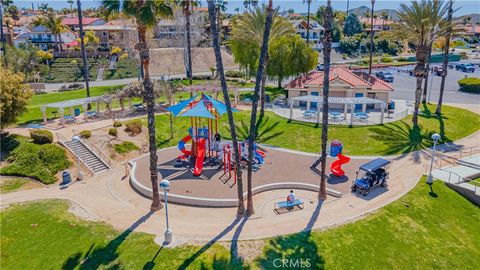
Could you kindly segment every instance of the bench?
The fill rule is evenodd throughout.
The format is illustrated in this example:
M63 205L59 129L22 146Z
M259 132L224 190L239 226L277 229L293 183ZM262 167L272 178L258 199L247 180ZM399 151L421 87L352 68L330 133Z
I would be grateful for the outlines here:
M304 207L304 203L303 201L299 199L295 199L295 201L293 202L284 201L275 203L274 206L274 212L278 214L282 214L285 213L290 212L296 208L298 209L296 210L302 210Z

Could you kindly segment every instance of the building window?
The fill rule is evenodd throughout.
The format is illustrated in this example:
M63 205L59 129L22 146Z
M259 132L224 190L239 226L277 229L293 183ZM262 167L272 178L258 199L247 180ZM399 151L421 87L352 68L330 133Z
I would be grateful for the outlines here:
M102 33L103 37L106 37L108 34L108 32L104 31Z

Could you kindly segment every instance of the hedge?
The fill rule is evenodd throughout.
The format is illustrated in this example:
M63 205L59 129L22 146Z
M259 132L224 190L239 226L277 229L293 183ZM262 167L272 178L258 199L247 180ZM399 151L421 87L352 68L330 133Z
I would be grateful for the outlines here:
M379 60L383 63L389 63L394 61L393 58L389 57L383 57Z
M122 142L122 143L114 145L114 149L117 153L122 154L124 154L130 152L134 150L139 150L140 148L132 142L128 141L127 141Z
M0 174L5 175L11 175L31 177L40 181L45 184L51 184L57 181L56 175L58 172L68 168L72 164L68 159L64 149L54 144L45 144L41 145L32 143L25 137L14 135L10 135L10 136L2 138L2 148L8 152L6 162L7 160L7 165L0 169Z
M243 78L245 75L245 73L241 71L231 70L227 71L226 70L225 75L226 77L237 78Z
M80 132L81 137L85 138L86 139L90 138L92 134L91 135L91 131L87 130L84 130Z
M53 141L53 133L47 130L43 130L39 129L41 130L31 130L30 132L30 136L35 144L43 144L52 143Z
M139 119L134 119L126 122L125 123L126 128L125 131L133 135L140 134L142 131L142 121Z
M480 93L480 78L475 78L471 77L473 78L465 78L458 81L459 86L461 91L475 93Z
M115 128L110 128L108 131L108 133L110 136L117 137L118 135L118 130Z
M116 121L113 123L113 127L121 127L122 126L122 122L118 121Z

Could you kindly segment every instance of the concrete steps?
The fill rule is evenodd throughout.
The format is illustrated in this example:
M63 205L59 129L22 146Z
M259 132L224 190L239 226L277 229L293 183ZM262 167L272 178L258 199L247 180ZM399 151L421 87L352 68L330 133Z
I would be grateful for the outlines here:
M81 142L76 140L72 140L64 142L64 144L74 155L79 157L80 161L86 165L93 173L101 172L110 168L94 153Z

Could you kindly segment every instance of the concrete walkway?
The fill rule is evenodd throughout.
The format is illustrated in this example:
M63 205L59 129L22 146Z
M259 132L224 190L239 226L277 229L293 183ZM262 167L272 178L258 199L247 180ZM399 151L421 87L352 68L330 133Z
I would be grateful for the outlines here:
M271 191L259 194L254 197L255 214L244 222L239 222L235 215L237 210L233 208L203 208L174 205L169 205L170 219L170 225L177 240L181 242L196 240L208 241L214 238L220 240L230 240L234 237L241 240L250 239L256 239L298 232L304 230L325 228L345 223L359 218L384 206L398 199L414 187L420 178L425 172L431 158L429 150L423 150L395 157L389 169L390 177L388 189L375 189L366 197L354 195L347 195L338 199L330 197L322 204L318 204L316 193L305 191L298 191L297 196L303 198L305 202L305 210L281 215L273 214L273 202L286 196L288 191L284 190ZM40 189L23 191L2 195L1 202L2 207L13 203L52 198L60 198L74 201L90 214L91 218L107 222L117 228L123 230L129 227L149 212L150 201L134 192L125 176L125 169L121 164L109 171L80 182L76 182L65 190L61 190L55 185ZM136 230L162 236L165 229L165 213L163 209L149 216ZM455 143L464 147L479 147L480 131ZM451 151L447 155L456 153Z

